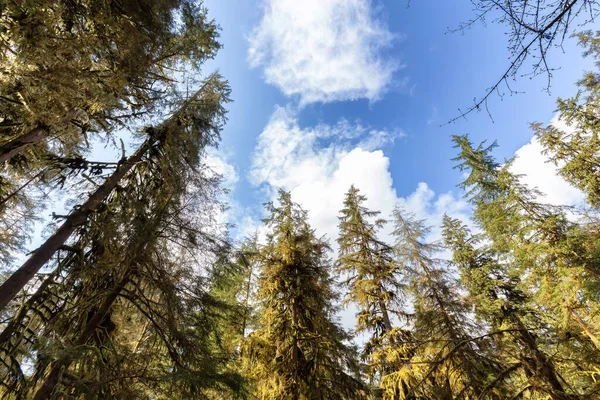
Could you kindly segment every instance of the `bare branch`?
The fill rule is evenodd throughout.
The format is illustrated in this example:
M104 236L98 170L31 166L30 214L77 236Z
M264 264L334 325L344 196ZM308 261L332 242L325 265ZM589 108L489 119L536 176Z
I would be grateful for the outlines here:
M464 118L474 111L480 111L484 106L491 119L491 114L488 108L488 100L495 91L502 98L500 87L503 83L507 85L508 90L511 95L520 93L510 88L508 79L516 80L528 57L533 57L534 61L529 70L520 76L536 76L542 74L547 74L546 92L550 90L553 69L548 61L548 51L553 48L561 48L572 24L580 15L585 14L585 19L579 26L592 22L598 15L600 11L600 0L538 0L534 2L510 0L472 0L475 14L474 18L461 24L450 32L463 32L478 23L486 24L486 17L494 15L493 22L507 25L509 30L508 49L511 55L509 65L493 85L488 88L482 97L474 99L474 104L464 111L459 109L459 115L447 121L444 125L455 122L459 119Z

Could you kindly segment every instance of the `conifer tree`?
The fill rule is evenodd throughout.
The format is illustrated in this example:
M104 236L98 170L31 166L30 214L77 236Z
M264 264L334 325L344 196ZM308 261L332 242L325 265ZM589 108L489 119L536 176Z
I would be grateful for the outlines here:
M398 370L384 377L381 385L384 390L384 397L391 399L408 399L433 398L437 399L480 398L487 392L486 398L502 398L496 393L487 391L485 387L494 380L499 369L498 363L489 356L489 345L487 336L477 328L467 315L469 310L458 294L459 287L452 277L444 268L441 260L435 258L441 249L440 244L433 242L426 242L426 236L429 231L424 224L398 206L394 211L396 246L398 261L404 268L410 280L410 292L413 298L414 314L412 318L411 345L414 349L411 359Z
M590 205L597 209L600 205L600 184L597 179L600 162L600 145L598 121L598 115L600 104L600 83L597 71L589 71L577 84L579 90L575 96L567 99L557 99L559 119L568 125L568 129L564 130L557 126L551 125L544 127L538 123L532 125L538 139L544 148L544 152L558 167L559 174L570 183L584 192ZM596 69L600 68L600 32L586 31L579 34L579 43L585 48L584 55L589 56L596 60Z
M50 238L34 251L27 261L8 278L0 287L0 311L4 308L52 256L68 239L78 226L86 222L88 217L104 205L104 200L117 188L124 177L144 164L139 162L166 151L180 152L181 162L184 166L193 167L198 161L198 152L206 146L216 144L220 127L220 121L224 115L222 102L227 101L229 90L225 82L217 75L212 75L196 94L185 101L181 108L159 127L146 129L147 138L131 156L121 161L113 173L107 177L104 183L96 188L84 203L72 212Z
M579 231L567 219L562 208L541 203L537 200L540 194L520 183L518 177L510 172L511 160L500 166L490 154L495 145L473 147L466 136L455 136L454 140L460 152L457 158L461 170L470 172L462 185L467 191L467 195L474 208L474 219L483 230L491 252L503 260L500 269L506 271L503 275L513 278L514 290L522 293L527 304L522 309L516 301L510 305L517 309L503 311L516 329L516 338L521 344L521 362L528 376L523 385L523 390L560 399L569 399L589 393L591 382L583 383L593 367L595 357L587 358L581 350L593 348L598 336L592 320L597 303L587 294L591 279L595 279L594 266L572 263L572 231ZM581 364L570 361L576 353ZM572 330L579 325L579 333ZM560 354L571 354L561 359Z
M83 159L93 139L109 141L114 130L122 128L136 130L143 118L153 118L161 108L176 108L182 96L176 88L181 70L198 69L205 60L214 56L220 46L217 41L218 29L198 2L185 0L118 1L90 0L10 1L0 3L0 66L0 209L0 263L9 264L13 253L21 249L28 236L28 231L41 207L45 191L55 188L65 165L53 162L56 156L60 159ZM188 84L196 84L187 77Z
M222 101L227 100L227 86L214 76L171 122L163 125L160 146L153 146L119 183L118 189L111 192L101 208L92 213L77 229L76 241L66 248L67 258L57 254L55 270L20 308L0 336L0 347L7 370L3 382L11 382L6 390L30 394L33 398L42 399L60 393L73 395L143 398L150 392L154 398L180 398L198 395L209 388L237 387L239 383L235 376L226 372L226 356L209 347L215 321L214 316L219 303L209 297L189 257L181 256L199 251L212 252L215 239L198 223L214 212L214 200L219 193L218 184L202 162L206 147L216 143L223 118ZM20 366L36 354L34 375L26 379Z
M597 259L600 254L599 239L600 235L597 211L600 204L599 163L598 110L600 102L600 87L597 70L600 66L600 33L587 31L578 35L581 45L585 48L584 55L589 56L596 60L596 71L587 72L578 83L579 90L574 97L557 100L559 120L567 124L566 128L553 125L544 127L540 124L532 124L537 138L544 148L544 153L558 168L559 174L567 181L584 193L592 212L584 216L579 216L578 224L573 224L568 231L561 239L560 246L555 243L553 247L558 251L557 260L567 268L568 274L574 278L560 286L556 286L556 297L566 287L571 294L569 302L561 307L563 325L574 325L593 341L596 348L600 350L600 308L597 301L599 290L597 283L600 278L600 264Z
M402 308L404 286L400 270L394 259L394 252L392 247L377 238L377 234L387 221L378 218L372 223L368 220L377 216L380 212L368 210L363 204L367 199L352 185L346 195L343 208L340 212L339 221L339 256L336 262L337 271L345 278L344 283L346 290L346 303L355 303L358 307L356 333L367 333L371 335L364 346L362 356L369 364L369 376L377 381L388 372L393 371L394 365L402 362L402 358L406 358L405 350L401 344L395 346L396 342L401 343L408 332L394 325L392 317L404 317L405 313Z
M598 111L600 103L600 87L597 70L585 73L583 78L577 84L579 89L575 97L557 100L559 120L565 123L567 127L551 125L544 127L540 124L532 124L537 138L544 148L544 153L558 168L559 174L568 182L585 193L588 205L592 207L592 212L578 218L577 224L572 224L561 240L560 247L555 245L560 251L560 260L563 265L570 266L569 271L584 270L576 273L579 279L568 284L573 293L578 292L579 299L572 297L572 302L566 309L570 317L562 318L579 327L594 343L596 348L600 349L600 333L597 328L600 324L600 311L597 304L598 287L596 283L600 277L600 264L597 259L600 252L597 210L600 204L599 167ZM578 35L580 43L585 49L584 56L590 56L596 60L596 69L600 68L600 32L585 31Z
M261 272L258 291L259 317L258 329L249 336L246 345L246 356L247 367L256 385L257 397L263 399L319 400L324 399L357 399L368 398L358 373L358 367L354 351L347 342L350 338L346 332L333 321L335 310L332 302L337 298L331 286L330 265L326 257L328 246L326 242L316 238L307 221L307 213L291 200L290 193L280 191L277 205L270 203L266 206L271 216L264 220L266 227L270 229L268 242L260 252Z
M212 336L214 342L214 346L225 353L230 355L228 366L230 371L239 372L243 377L245 372L243 366L244 350L243 343L248 333L256 327L257 318L253 300L256 289L256 279L258 272L258 246L256 236L243 241L238 248L225 248L213 268L210 285L210 294L217 300L227 306L220 309L215 316L215 329ZM214 392L209 398L222 399L239 398L253 392L250 381L245 378L243 390L234 392L230 390L222 389Z
M50 1L4 2L0 7L0 19L3 35L0 54L0 61L3 66L0 94L2 98L0 134L0 163L11 159L25 150L29 145L51 137L56 139L55 145L73 148L84 142L84 136L96 130L106 131L117 123L123 123L132 117L138 117L155 108L159 99L165 99L164 85L172 83L173 73L169 70L185 60L195 67L214 55L219 46L216 42L216 25L207 19L205 10L192 2L185 0L122 1L117 3L103 0L80 0L74 1L54 0Z

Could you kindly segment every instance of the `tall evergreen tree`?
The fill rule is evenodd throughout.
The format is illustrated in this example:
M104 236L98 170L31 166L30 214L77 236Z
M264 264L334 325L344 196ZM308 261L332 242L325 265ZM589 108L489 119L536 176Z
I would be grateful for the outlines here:
M0 91L2 98L0 134L0 163L22 153L28 145L51 137L56 139L55 145L71 148L84 142L86 132L108 129L118 123L143 114L155 108L159 99L165 99L164 87L172 82L173 74L169 69L186 60L193 66L199 66L205 59L214 55L217 49L215 24L207 19L205 11L193 2L185 0L122 1L117 3L103 0L79 0L75 1L53 0L54 1L3 2L0 8L0 19L3 34L0 57L3 67Z
M55 179L65 167L52 162L53 157L79 159L86 154L91 139L109 140L114 129L138 127L143 117L150 118L164 107L176 108L182 96L176 88L179 70L198 68L207 59L213 57L220 46L217 41L217 26L207 18L206 12L197 2L184 0L121 1L89 0L5 1L0 4L0 29L2 33L0 44L0 188L0 247L13 252L20 249L28 237L28 230L43 203L34 189L56 187ZM12 260L0 250L0 262L8 263Z
M229 90L225 82L217 75L212 75L194 96L186 100L180 109L158 127L146 129L147 138L131 156L121 161L113 173L106 179L104 183L96 188L84 203L72 212L50 238L34 251L27 261L8 278L0 287L0 311L4 308L52 256L68 239L78 226L86 222L89 216L104 205L104 201L119 185L125 176L143 165L143 160L166 151L180 152L181 162L184 166L193 167L198 161L198 151L209 145L216 144L220 127L219 122L224 115L222 101L227 101Z
M562 208L538 202L539 193L520 183L518 177L510 172L511 160L500 166L490 154L495 145L473 147L466 136L455 136L454 140L460 151L458 158L459 168L469 173L462 186L467 190L467 195L474 207L474 219L483 230L485 239L489 241L491 254L498 254L503 261L499 268L505 271L504 276L516 278L513 293L521 292L527 303L525 307L512 303L513 310L505 309L504 313L516 328L517 338L522 346L521 361L529 376L523 384L524 390L561 399L575 398L588 392L590 382L582 385L581 378L595 368L586 361L579 365L570 361L572 354L561 359L560 350L576 353L583 348L592 348L597 336L589 312L594 310L596 301L586 295L587 282L594 278L592 266L571 263L571 237L574 227L567 219ZM573 327L584 323L581 334L571 334Z
M538 139L544 148L544 153L557 165L560 175L570 183L584 192L590 205L597 209L600 205L600 184L598 180L600 161L600 146L598 118L600 103L600 80L597 71L587 72L577 85L579 89L575 96L567 99L558 99L558 115L561 121L568 125L568 130L552 125L545 127L538 123L532 125ZM596 61L596 69L600 69L600 32L585 31L579 34L580 45L585 48L584 55L591 57Z
M76 240L67 246L61 245L53 272L19 309L0 335L0 342L6 373L15 383L7 385L7 390L33 394L40 399L59 393L135 397L150 393L156 398L180 398L196 393L215 385L235 385L236 379L223 374L225 356L215 354L208 345L211 329L206 314L213 314L210 304L217 304L206 296L206 287L193 282L199 279L194 265L177 254L194 254L197 248L209 251L214 240L195 219L201 220L214 211L214 200L220 191L202 160L207 146L216 144L224 115L223 102L227 100L228 89L218 76L212 76L193 98L165 124L150 130L156 142L117 184L100 206L76 227ZM29 379L23 374L21 364L36 356L35 374ZM132 336L139 338L132 345Z
M212 335L215 347L230 355L228 366L231 371L239 372L243 377L245 372L243 367L244 351L243 343L248 333L256 328L257 317L253 300L256 289L256 280L258 272L258 246L256 236L242 242L239 248L226 248L214 265L210 285L210 293L214 298L223 303L227 307L219 309L215 317L215 329ZM244 389L236 392L222 388L213 392L209 398L219 399L246 398L247 394L253 392L252 383L247 378L244 382Z
M333 320L336 309L333 305L336 295L331 288L330 265L326 255L328 244L316 238L307 221L307 213L291 200L290 193L279 191L279 205L270 203L266 206L271 215L263 222L270 231L267 245L260 250L261 270L258 293L260 319L258 329L248 337L246 355L249 371L256 384L257 396L262 399L320 400L325 399L357 399L368 398L360 378L354 350L346 342L351 338Z
M567 309L571 317L565 319L580 328L594 343L600 349L600 333L597 328L600 324L600 312L597 301L600 288L597 283L600 276L600 264L598 260L600 253L599 241L600 235L597 211L600 204L599 168L600 164L599 152L600 146L598 136L598 111L600 103L600 86L597 71L589 71L578 83L579 90L575 96L567 99L557 99L559 119L568 127L550 125L545 127L540 124L532 124L537 138L544 148L544 153L558 168L559 174L568 182L586 194L587 203L592 207L592 212L584 216L579 216L578 223L571 226L561 245L560 260L566 265L583 268L584 272L578 274L582 278L568 284L572 294L578 292L585 295L577 299L572 297L572 303ZM600 68L600 32L585 31L578 35L581 45L585 48L584 55L596 59L596 69Z
M436 258L441 248L439 243L424 241L429 230L411 214L398 207L394 211L396 246L398 261L405 269L410 281L410 292L414 300L414 311L411 344L414 350L410 360L397 371L384 377L382 384L386 397L392 399L432 398L441 399L457 399L486 398L502 398L496 392L486 390L486 386L494 380L499 369L498 363L489 356L490 344L485 332L481 332L469 318L469 310L457 293L460 289L450 273L445 270L442 261Z
M406 360L405 348L400 344L395 346L396 342L402 343L409 332L393 324L393 317L406 317L402 308L403 304L405 286L402 281L401 271L394 259L394 251L392 247L377 238L377 234L387 221L377 218L373 223L368 220L378 216L379 211L371 211L362 204L368 199L352 185L346 195L343 208L340 212L339 221L339 256L336 262L337 271L345 278L344 283L347 291L345 302L357 304L358 308L356 332L371 334L364 346L362 356L370 366L368 375L376 381L399 364Z

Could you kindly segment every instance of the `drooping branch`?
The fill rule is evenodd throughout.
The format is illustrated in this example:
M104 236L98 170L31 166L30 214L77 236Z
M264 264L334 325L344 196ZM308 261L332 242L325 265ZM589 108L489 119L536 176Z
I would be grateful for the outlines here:
M51 257L67 240L75 230L79 226L85 222L90 214L97 210L104 200L120 182L123 178L147 153L152 147L154 140L149 137L133 155L124 161L102 185L98 187L85 203L67 217L63 223L50 238L45 241L39 248L35 250L28 260L7 279L0 287L0 310L4 309L11 300L16 296Z
M48 129L40 126L31 130L27 133L15 138L4 144L0 145L0 164L5 162L24 151L27 145L40 141L48 137L50 134Z

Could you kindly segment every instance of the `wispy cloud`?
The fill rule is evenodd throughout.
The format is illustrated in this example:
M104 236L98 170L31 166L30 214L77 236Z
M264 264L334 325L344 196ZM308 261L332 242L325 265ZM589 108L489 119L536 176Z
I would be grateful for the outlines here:
M432 109L431 115L427 120L427 124L429 125L433 124L436 120L438 116L438 110L436 106L434 105L433 104Z
M391 82L393 74L400 66L399 61L386 58L382 51L391 46L397 35L392 34L374 12L370 0L264 0L264 14L259 24L249 35L249 61L253 67L263 66L265 81L278 87L285 95L299 97L300 105L316 102L326 102L364 98L371 100L379 99Z

